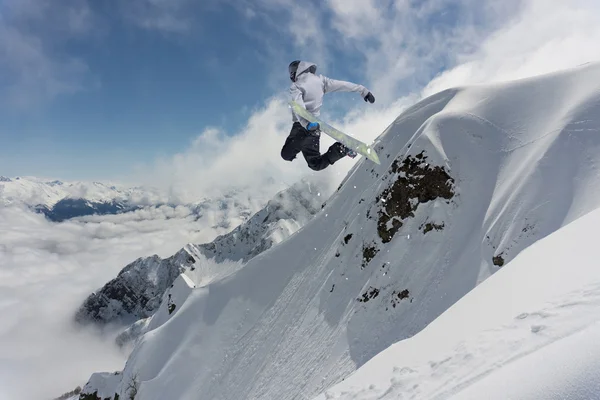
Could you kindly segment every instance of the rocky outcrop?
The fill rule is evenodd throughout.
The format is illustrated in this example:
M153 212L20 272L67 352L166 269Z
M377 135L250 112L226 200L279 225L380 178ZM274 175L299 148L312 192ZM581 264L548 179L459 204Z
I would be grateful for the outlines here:
M213 242L197 246L201 253L217 262L222 262L226 260L246 262L284 239L303 226L321 208L321 199L316 188L310 189L310 185L306 181L279 193L261 210L255 214L245 223L239 226L232 231L216 238Z
M204 257L218 263L228 260L245 262L285 239L302 227L320 209L321 199L319 188L307 181L303 181L279 193L261 210L255 214L246 222L227 234L217 237L213 242L199 245L188 245L171 257L162 260L158 255L139 259L126 266L116 277L99 290L88 297L76 313L75 320L83 324L92 323L103 325L110 323L134 324L128 328L131 337L137 337L145 328L142 321L136 321L150 317L159 307L166 291L180 274L197 269L199 256Z
M184 248L170 258L162 259L156 255L146 258L141 258L128 265L119 273L117 277L109 282L102 288L88 297L78 311L75 317L78 322L82 323L93 322L103 324L120 321L125 322L132 322L142 318L146 318L152 315L160 305L162 296L180 274L194 266L195 258Z

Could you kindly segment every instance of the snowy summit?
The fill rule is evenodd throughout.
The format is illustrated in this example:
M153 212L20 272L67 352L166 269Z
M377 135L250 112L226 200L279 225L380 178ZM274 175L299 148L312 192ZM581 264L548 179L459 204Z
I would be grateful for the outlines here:
M600 201L600 65L590 65L572 70L503 84L450 89L425 99L402 113L373 143L381 159L381 167L363 158L354 166L339 189L309 223L286 240L253 258L239 270L199 288L180 280L169 294L178 300L176 312L161 311L160 324L140 338L122 372L93 374L83 392L92 398L128 398L133 392L136 400L195 399L244 400L449 398L466 399L497 398L539 399L592 398L600 392L597 378L600 366L597 349L600 276L594 262L595 235Z

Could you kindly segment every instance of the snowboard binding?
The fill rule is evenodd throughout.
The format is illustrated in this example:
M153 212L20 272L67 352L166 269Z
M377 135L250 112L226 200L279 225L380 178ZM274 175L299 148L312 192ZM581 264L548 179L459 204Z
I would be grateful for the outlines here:
M346 155L351 158L355 158L357 156L357 152L344 146L344 147L346 150Z
M337 142L333 145L336 146L336 150L344 156L347 156L351 158L355 158L357 156L357 152L345 146L341 143Z

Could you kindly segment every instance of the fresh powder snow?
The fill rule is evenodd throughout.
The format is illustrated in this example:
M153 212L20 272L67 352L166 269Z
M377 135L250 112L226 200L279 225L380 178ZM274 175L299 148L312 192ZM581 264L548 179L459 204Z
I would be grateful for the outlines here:
M510 399L529 400L596 399L600 398L600 348L596 345L600 334L600 270L596 264L597 228L600 223L600 210L596 210L527 248L502 270L468 294L414 337L395 344L376 356L347 379L314 400L461 399Z
M325 206L312 220L288 239L255 257L235 273L190 291L171 318L140 338L121 374L95 374L83 391L90 394L101 388L105 396L125 398L134 391L136 400L170 399L283 400L321 398L371 398L418 393L418 398L442 398L453 395L474 398L492 388L502 396L501 379L485 374L494 370L514 381L535 359L520 356L539 348L548 355L572 351L593 368L593 358L585 358L577 344L587 345L598 329L592 326L595 287L583 288L581 282L593 283L597 275L589 270L591 254L582 247L570 248L586 260L568 258L571 270L582 274L560 287L566 261L557 242L567 242L570 231L582 236L595 224L596 213L580 219L600 206L600 135L600 65L592 64L572 70L513 82L452 89L431 96L402 113L374 143L383 165L360 159ZM414 342L428 350L404 361L386 354ZM589 316L567 300L589 303ZM565 381L578 382L582 375L573 367ZM443 313L483 281L481 287L447 313ZM540 370L539 379L552 379L551 366ZM557 264L543 268L547 254L555 254ZM328 391L359 368L354 377ZM523 394L535 396L523 383ZM541 293L529 296L525 289Z

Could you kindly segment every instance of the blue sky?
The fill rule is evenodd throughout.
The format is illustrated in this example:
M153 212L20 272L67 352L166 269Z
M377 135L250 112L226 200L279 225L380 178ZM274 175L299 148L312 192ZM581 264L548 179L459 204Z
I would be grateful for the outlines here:
M57 2L46 0L5 0L0 7L2 29L12 35L4 35L0 71L7 79L0 82L3 96L0 114L0 173L6 175L41 175L67 179L91 179L116 178L138 161L168 156L182 150L206 127L217 126L230 134L238 132L253 111L274 95L283 94L288 87L287 64L296 57L324 63L320 69L344 79L365 82L364 64L367 55L353 43L344 43L344 37L353 34L325 28L334 21L335 10L319 1L306 1L300 6L288 0L233 1L135 0L129 2L72 0ZM444 13L437 11L427 18L444 19ZM451 4L446 7L451 13L457 7ZM366 31L374 21L365 20Z
M91 0L0 0L0 176L34 175L66 179L118 179L140 166L171 159L206 141L197 140L213 126L223 138L243 136L254 116L263 115L274 97L284 96L288 87L287 64L296 57L317 62L321 73L367 85L378 99L373 109L381 110L403 96L423 90L435 76L442 76L463 65L489 59L487 46L529 14L559 12L560 1L518 0L304 0L141 0L96 2ZM365 108L361 100L345 93L327 102L324 112L331 117L342 118L347 110ZM472 73L482 82L490 80L498 66L485 65ZM289 128L281 124L264 129L278 129L274 141L283 141ZM576 0L569 9L595 9L592 1ZM288 118L287 110L270 111L273 119ZM269 150L270 162L277 166L277 152ZM500 54L513 52L506 44L496 51ZM210 147L194 156L205 159ZM551 40L537 33L541 43ZM257 149L249 149L248 156L252 157ZM260 150L260 135L254 141Z
M93 171L104 171L96 175L113 175L116 170L129 167L132 160L172 153L186 146L192 138L207 126L217 125L233 132L247 117L252 108L273 94L274 81L285 87L286 62L293 52L284 38L274 37L275 45L290 56L274 59L260 39L260 34L269 35L262 23L255 23L229 6L210 7L194 6L186 9L184 14L169 9L148 11L150 19L154 13L174 13L173 17L186 22L181 26L143 27L143 21L131 20L126 13L137 11L121 9L113 2L104 2L102 7L82 2L63 3L51 12L52 18L42 21L35 15L22 15L33 11L22 9L39 7L46 10L57 6L38 1L22 5L8 1L0 10L4 24L22 33L24 41L38 43L44 60L23 60L24 65L31 62L55 64L53 68L66 70L65 74L50 70L50 75L33 82L14 83L23 72L4 65L3 71L10 78L2 83L3 105L0 115L0 136L3 144L0 151L0 171L6 175L46 174L70 177L84 177ZM84 27L65 31L53 24L69 24L58 14L85 8ZM78 86L55 93L43 79L59 79L61 84ZM281 79L269 75L276 65L283 63ZM46 69L46 65L33 65L31 75ZM83 65L71 72L68 64L74 61ZM7 94L11 89L20 92L16 99ZM256 35L248 34L255 29ZM11 57L9 52L1 55Z

